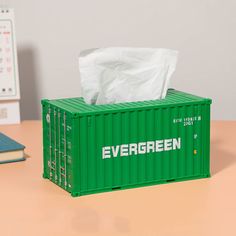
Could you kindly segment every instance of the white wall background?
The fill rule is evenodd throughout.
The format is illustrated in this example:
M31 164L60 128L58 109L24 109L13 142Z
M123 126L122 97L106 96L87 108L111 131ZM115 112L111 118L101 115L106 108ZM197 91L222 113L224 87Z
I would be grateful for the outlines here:
M80 95L80 84L77 58L80 51L87 48L95 47L118 46L151 47L165 47L179 50L180 54L177 70L172 78L172 87L204 96L213 98L212 119L236 119L236 111L235 107L236 95L236 1L232 0L121 0L58 0L13 0L1 2L15 8L16 28L21 86L21 92L22 100L21 107L23 119L31 119L40 118L40 98L47 98L71 97Z

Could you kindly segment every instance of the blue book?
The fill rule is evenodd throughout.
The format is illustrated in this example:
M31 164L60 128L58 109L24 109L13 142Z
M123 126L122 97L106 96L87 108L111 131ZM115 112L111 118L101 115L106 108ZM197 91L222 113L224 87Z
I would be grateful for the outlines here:
M0 164L5 163L22 161L25 160L24 153L25 146L19 143L12 139L0 132Z

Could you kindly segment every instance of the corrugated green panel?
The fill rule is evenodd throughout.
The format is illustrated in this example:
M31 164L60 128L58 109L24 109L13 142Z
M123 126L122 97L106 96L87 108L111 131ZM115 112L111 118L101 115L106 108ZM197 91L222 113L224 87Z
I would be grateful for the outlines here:
M129 112L125 113L121 113L121 125L120 129L122 130L122 134L121 136L122 140L122 144L126 144L130 142L129 137ZM130 183L129 178L130 170L129 172L130 166L130 158L122 158L120 159L121 163L122 172L121 177L121 181L122 185L129 185ZM106 160L107 163L110 160Z
M104 139L104 143L109 146L113 144L112 136L113 132L112 127L113 120L112 119L112 114L106 114L104 117L105 124L104 128L105 134ZM112 176L113 170L113 160L109 162L104 162L105 176L104 183L104 187L107 188L111 187L113 182L113 174Z
M176 179L178 176L178 153L180 152L173 152L171 155L170 166L170 170L171 176L170 174L170 179ZM175 107L170 110L170 111L171 122L173 123L173 120L175 117L179 117L178 112L178 107ZM171 136L174 137L178 137L179 135L178 130L178 126L174 126L171 123Z
M166 99L161 100L96 106L84 104L83 99L43 100L43 113L44 177L49 179L75 196L98 192L115 190L161 183L206 177L210 176L209 167L210 116L210 100L170 89ZM108 147L109 158L103 159L103 147ZM178 141L178 146L174 147L174 142Z
M155 128L152 128L155 126L154 115L154 110L152 109L146 113L146 135L149 139L150 140L155 140L155 136L154 138L155 132ZM149 158L149 160L146 165L146 178L149 180L153 181L154 179L154 170L153 166L154 166L155 153L149 152L147 150L147 154L146 158Z
M122 132L121 127L121 113L114 113L113 116L113 143L122 143L121 136ZM118 187L121 186L121 174L120 176L122 166L120 160L116 158L114 158L113 161L113 169L114 173L112 178L113 180L113 185L114 187ZM98 149L98 154L100 150L101 149Z
M72 119L72 128L73 126L72 132L72 164L71 168L72 172L72 191L71 191L74 196L79 196L81 191L81 184L77 184L80 183L81 183L81 170L80 172L81 165L81 161L80 148L73 148L74 147L79 147L80 142L79 131L78 133L79 127L79 119ZM73 174L76 173L78 174ZM62 141L62 138L61 139Z
M157 132L159 137L161 140L163 136L163 132L164 118L162 114L162 109L156 109L158 110L154 110L155 116L154 115L155 123L155 127L154 125L155 131L155 139L156 137ZM156 157L154 161L154 170L155 176L154 174L154 179L160 179L161 181L163 174L164 170L163 169L163 159L160 153L159 155L155 154Z
M101 147L105 145L105 137L104 126L104 122L103 115L98 115L96 119L96 138L97 142L96 153L97 162L96 163L98 172L97 173L97 189L100 188L104 188L105 186L105 171L104 167L105 163L98 157L102 155L101 151L102 153Z
M133 142L137 142L138 132L138 126L137 111L132 111L134 112L130 112L129 119L130 117L130 122L129 139L132 140ZM138 164L134 157L128 161L130 161L130 182L133 183L137 183L138 179Z
M145 125L146 127L145 112L143 111L139 111L138 114L138 132L139 142L142 142L143 140L147 140L145 136ZM138 163L138 182L143 181L145 181L146 167L145 159L146 160L147 160L145 156L143 156L147 154L144 154L140 155L140 158L135 157ZM140 125L141 124L143 125Z
M79 141L80 139L79 148L78 146L80 153L81 169L80 167L81 175L81 190L86 189L87 191L88 185L88 155L87 157L88 150L87 141L88 137L87 130L87 116L86 116L79 118L80 120L80 124L78 132L79 132Z
M211 105L207 104L205 105L204 106L205 110L204 115L205 113L205 123L204 121L205 125L205 142L208 143L210 142L210 125L206 125L210 123L210 106ZM205 167L204 172L208 174L209 176L210 174L210 158L204 158L205 161L204 166ZM205 152L204 155L206 157L210 156L210 145L206 145L206 147L204 149Z

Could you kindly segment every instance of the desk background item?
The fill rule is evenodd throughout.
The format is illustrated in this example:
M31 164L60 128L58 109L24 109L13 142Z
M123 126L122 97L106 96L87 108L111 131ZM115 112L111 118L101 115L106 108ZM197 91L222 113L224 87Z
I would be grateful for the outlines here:
M26 160L25 159L23 152L24 148L25 150L25 146L17 142L4 134L0 132L0 163L3 163L20 161Z
M15 35L15 30L14 13L13 9L7 9L1 8L0 11L0 100L18 99L20 98L19 87L19 79L18 70L17 55Z
M4 8L0 8L0 124L11 124L20 122L20 116L19 101L20 97L18 68L17 57L16 41L15 36L15 28L14 13L13 9Z
M11 100L7 101L4 101L6 102L0 101L0 124L15 124L20 123L20 110L19 101L15 100Z

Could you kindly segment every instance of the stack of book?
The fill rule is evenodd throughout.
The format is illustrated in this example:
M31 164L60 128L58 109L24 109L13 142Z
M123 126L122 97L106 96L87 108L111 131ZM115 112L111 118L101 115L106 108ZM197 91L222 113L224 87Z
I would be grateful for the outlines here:
M25 160L24 152L25 146L19 143L12 139L0 132L0 164L5 163L22 161Z

